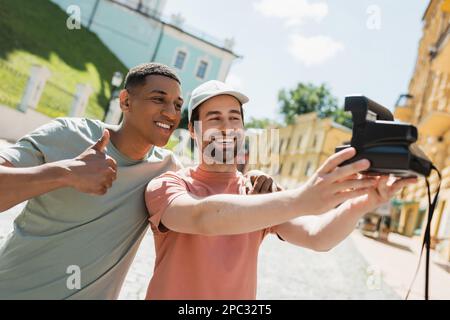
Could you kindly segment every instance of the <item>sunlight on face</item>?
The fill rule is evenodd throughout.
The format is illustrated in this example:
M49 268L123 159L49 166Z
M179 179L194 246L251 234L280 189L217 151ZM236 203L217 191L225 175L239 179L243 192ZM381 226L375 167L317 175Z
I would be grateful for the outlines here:
M227 164L236 163L237 157L244 153L244 141L245 136L240 103L237 99L229 95L221 95L212 98L203 103L199 108L199 123L195 124L196 128L195 132L198 145L201 146L202 158L206 163L225 163Z

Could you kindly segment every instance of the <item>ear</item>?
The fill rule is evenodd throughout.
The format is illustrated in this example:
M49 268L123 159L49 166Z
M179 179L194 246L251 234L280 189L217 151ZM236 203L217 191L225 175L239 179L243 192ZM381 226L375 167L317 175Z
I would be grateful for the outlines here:
M130 109L130 104L129 99L130 97L127 90L125 89L124 89L120 91L119 95L120 107L123 113L128 112Z
M191 123L191 121L190 123L189 121L188 128L190 135L191 139L195 140L195 134L194 129Z

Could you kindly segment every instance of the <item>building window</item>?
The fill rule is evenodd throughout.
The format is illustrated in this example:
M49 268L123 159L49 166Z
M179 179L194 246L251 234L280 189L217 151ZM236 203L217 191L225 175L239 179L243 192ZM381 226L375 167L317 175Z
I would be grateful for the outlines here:
M287 141L285 148L285 151L289 151L290 144L291 140L291 138L288 138Z
M308 176L311 165L311 164L312 163L308 162L305 169L304 175L307 176Z
M208 66L208 62L201 60L199 64L197 69L196 76L201 79L204 79L206 75L206 73Z
M187 57L187 53L185 51L179 50L177 53L174 64L175 68L182 70L184 66Z
M313 143L312 147L315 148L317 144L317 133L315 136L314 134Z
M299 136L297 144L297 148L300 149L302 141L302 136Z
M294 162L293 164L292 162L289 175L292 176L294 173L295 167L296 167Z

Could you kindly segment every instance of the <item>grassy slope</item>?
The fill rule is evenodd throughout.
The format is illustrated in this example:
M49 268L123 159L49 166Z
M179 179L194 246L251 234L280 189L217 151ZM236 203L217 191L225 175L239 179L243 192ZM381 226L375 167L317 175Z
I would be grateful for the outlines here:
M37 109L41 112L53 117L67 115L72 99L70 94L75 92L76 83L87 83L93 87L94 92L91 96L86 114L90 118L101 118L110 96L110 80L114 71L120 71L125 74L127 69L104 44L100 41L96 35L83 28L79 30L69 30L66 26L67 14L57 6L48 0L0 0L0 103L16 107L20 100L30 68L34 64L46 66L52 73ZM7 64L15 70L8 69Z

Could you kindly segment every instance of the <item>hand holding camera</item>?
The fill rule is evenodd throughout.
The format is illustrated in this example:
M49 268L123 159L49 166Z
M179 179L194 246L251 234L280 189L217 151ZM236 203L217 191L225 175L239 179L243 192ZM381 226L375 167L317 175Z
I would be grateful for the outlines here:
M371 163L365 159L340 167L341 164L355 156L356 150L353 148L348 148L329 157L325 162L301 188L299 189L301 193L300 197L302 206L310 214L320 214L332 209L346 201L368 193L370 189L375 187L377 181L370 177L358 177L358 173L368 169Z

